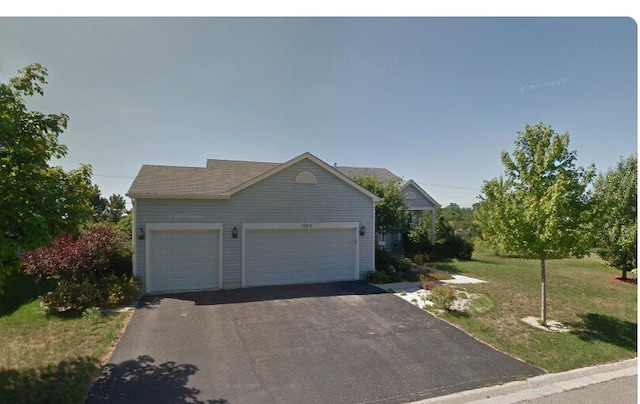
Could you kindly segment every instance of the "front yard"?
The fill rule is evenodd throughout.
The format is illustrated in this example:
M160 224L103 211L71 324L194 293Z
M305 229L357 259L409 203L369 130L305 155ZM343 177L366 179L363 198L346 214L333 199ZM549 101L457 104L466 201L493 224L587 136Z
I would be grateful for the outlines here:
M496 348L551 372L556 372L637 357L637 285L615 281L620 271L605 267L598 258L550 260L547 265L548 318L572 327L569 333L555 333L537 329L523 322L522 318L539 315L540 293L540 270L538 261L494 256L489 250L474 253L474 260L441 262L430 265L451 273L482 279L487 283L454 285L459 295L475 297L464 311L435 311L437 315ZM101 314L89 311L82 315L47 315L41 306L34 285L23 279L16 284L6 285L12 290L31 291L31 297L15 295L0 299L0 402L79 402L83 400L94 378L107 359L132 312Z
M556 372L637 357L637 285L618 282L614 279L620 275L620 271L605 267L597 257L587 257L580 260L572 259L551 260L547 261L547 319L558 321L572 328L567 334L536 329L521 320L527 316L540 316L540 261L495 256L490 250L479 250L471 261L456 261L435 263L431 266L457 274L465 275L487 281L481 284L455 286L457 290L478 296L465 311L438 312L440 317L454 324L475 337L505 352L552 372Z
M34 300L15 294L11 296L5 296L0 303L0 367L0 402L11 403L53 402L75 403L83 401L94 378L110 353L132 313L109 313L105 315L90 311L85 315L47 315L37 299ZM27 291L34 288L34 284L22 277L7 286L16 290Z

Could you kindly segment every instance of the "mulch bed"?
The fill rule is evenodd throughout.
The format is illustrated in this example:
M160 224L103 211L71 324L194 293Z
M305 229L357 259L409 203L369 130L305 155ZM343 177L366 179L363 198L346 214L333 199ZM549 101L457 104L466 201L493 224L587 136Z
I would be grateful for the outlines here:
M610 275L609 280L617 282L630 284L637 285L637 278L630 278L624 279L620 277L611 276Z

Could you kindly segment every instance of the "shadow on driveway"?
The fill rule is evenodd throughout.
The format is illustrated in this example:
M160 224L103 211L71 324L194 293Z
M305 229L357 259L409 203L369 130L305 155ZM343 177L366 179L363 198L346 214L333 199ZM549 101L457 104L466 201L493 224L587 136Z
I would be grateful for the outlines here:
M187 364L178 364L174 362L167 362L155 365L152 357L144 355L134 360L129 360L119 364L108 364L104 367L94 384L86 403L183 403L206 404L227 404L228 400L222 399L208 400L202 401L197 398L201 390L187 386L189 378L199 370L195 365Z
M335 282L312 284L302 284L256 287L226 290L220 290L212 292L188 292L151 295L145 296L139 304L139 308L155 308L163 299L168 298L193 302L196 305L215 305L237 303L245 303L275 300L285 300L309 297L319 297L386 294L387 292L375 286L363 281L345 281L343 282Z

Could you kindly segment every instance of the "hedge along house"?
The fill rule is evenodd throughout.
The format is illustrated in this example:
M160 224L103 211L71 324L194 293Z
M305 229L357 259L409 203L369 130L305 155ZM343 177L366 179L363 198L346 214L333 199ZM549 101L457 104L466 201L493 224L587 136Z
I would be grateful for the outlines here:
M300 283L309 283L357 279L374 268L375 228L375 203L380 199L338 170L308 152L282 164L244 161L208 160L205 168L143 165L127 193L133 201L134 274L143 278L146 293L156 293Z
M384 168L371 168L345 167L335 166L336 169L353 179L360 177L373 177L382 182L395 181L404 195L404 200L411 215L413 223L421 223L423 217L426 212L430 212L431 218L430 240L433 245L435 241L436 210L440 208L440 204L413 180L404 180L395 174ZM395 234L376 234L377 242L380 248L388 250L392 252L402 252L404 248L403 234L399 233Z

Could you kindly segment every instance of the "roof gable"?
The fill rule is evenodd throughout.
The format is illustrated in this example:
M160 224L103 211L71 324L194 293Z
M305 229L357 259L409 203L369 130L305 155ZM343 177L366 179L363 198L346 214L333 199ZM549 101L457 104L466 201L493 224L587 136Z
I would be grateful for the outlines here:
M440 208L440 204L434 199L416 183L412 180L409 180L402 183L400 189L405 195L405 199L410 208L412 205L419 204L419 196L425 199L436 208ZM411 193L417 194L414 198L408 197L406 196Z
M233 188L223 194L230 196L272 176L285 169L303 160L309 160L318 166L359 191L376 201L380 201L380 198L355 182L350 178L340 172L310 153L306 152L299 156L277 166Z

